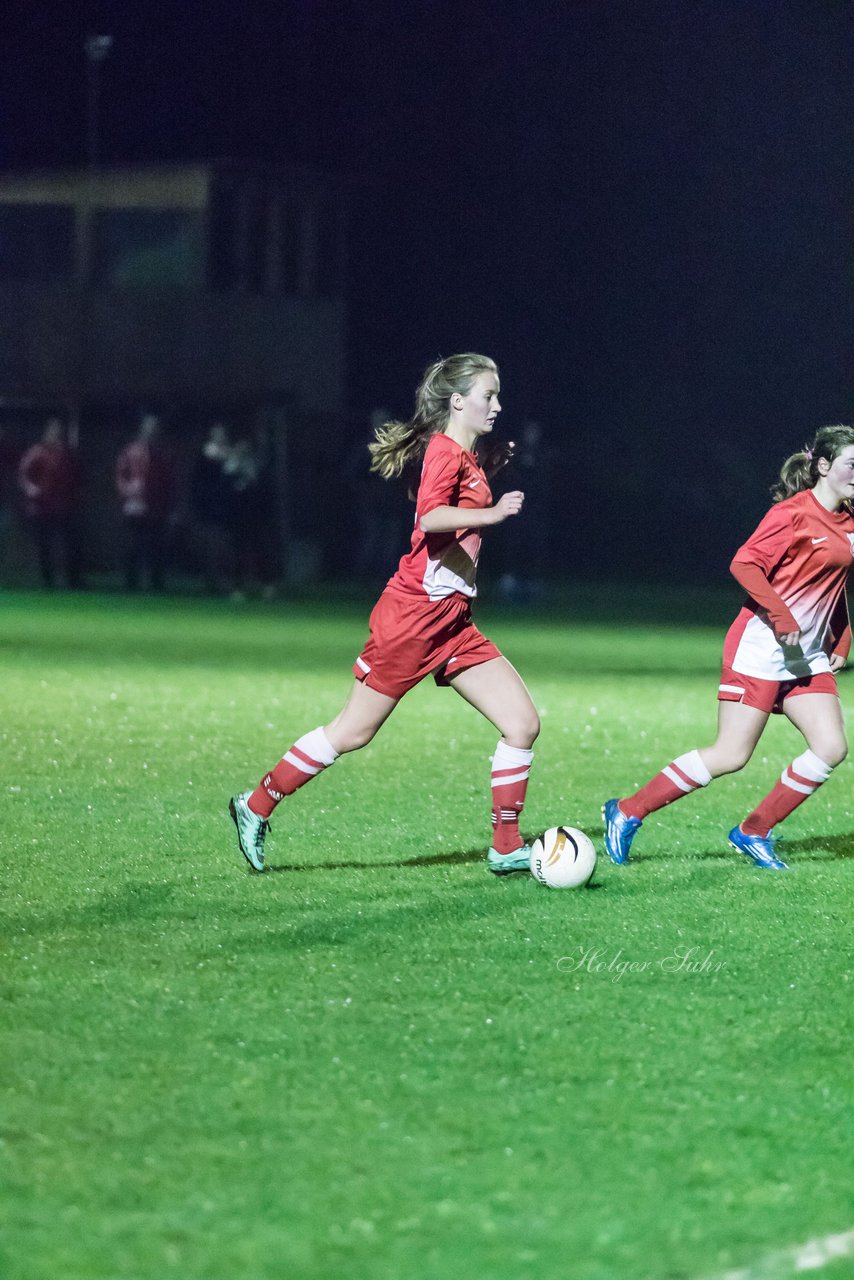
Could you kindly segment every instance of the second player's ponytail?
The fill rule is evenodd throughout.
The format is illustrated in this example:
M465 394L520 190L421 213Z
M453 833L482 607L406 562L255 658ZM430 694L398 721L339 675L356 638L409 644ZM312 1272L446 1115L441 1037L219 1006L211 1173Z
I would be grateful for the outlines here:
M820 476L818 462L822 457L832 464L846 447L854 446L854 426L843 424L823 426L816 433L813 443L786 459L781 469L779 481L771 490L774 501L779 502L804 490L814 488Z

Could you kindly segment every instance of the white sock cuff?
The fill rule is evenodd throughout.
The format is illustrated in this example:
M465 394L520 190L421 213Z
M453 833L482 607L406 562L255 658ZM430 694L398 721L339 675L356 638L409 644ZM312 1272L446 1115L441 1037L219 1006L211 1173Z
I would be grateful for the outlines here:
M712 778L698 751L694 750L681 756L672 762L700 787L706 786L711 782Z
M522 766L530 766L533 759L534 753L532 749L515 748L506 744L503 740L499 740L492 758L492 770L512 768Z
M790 767L796 774L818 784L825 782L831 775L832 767L825 762L809 749L793 761Z
M294 745L309 757L324 766L329 766L337 760L339 754L330 743L322 727L318 727L303 736Z

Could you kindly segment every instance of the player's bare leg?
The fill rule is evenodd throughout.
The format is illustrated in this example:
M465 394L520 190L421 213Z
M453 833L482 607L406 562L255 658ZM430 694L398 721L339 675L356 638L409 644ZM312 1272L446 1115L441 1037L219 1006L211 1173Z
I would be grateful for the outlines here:
M461 672L450 680L451 687L495 725L508 746L524 749L531 749L540 731L540 720L528 690L519 674L505 657L497 657Z
M699 755L709 772L711 779L740 770L750 759L768 720L768 713L739 703L719 702L719 735L712 746L700 750ZM756 865L767 870L787 869L785 865L777 856L769 828L761 835L744 822L729 830L728 839L730 845Z
M848 753L847 739L840 701L835 695L826 693L805 693L784 699L783 711L792 724L801 732L809 748L832 769L844 761Z
M264 871L264 846L269 827L270 815L283 798L292 794L335 762L340 754L355 750L369 742L393 710L398 700L355 682L341 712L326 726L319 727L302 736L285 754L276 766L267 773L255 790L234 796L228 807L237 830L239 847L245 858L256 871Z
M718 705L718 726L716 739L710 746L688 752L676 758L633 795L622 800L612 799L605 802L602 811L605 828L605 849L612 861L620 865L628 863L631 845L646 816L707 785L713 778L740 770L751 757L768 720L768 713L739 703L720 701Z
M739 771L749 762L769 718L769 713L737 702L719 701L718 706L718 726L716 739L710 746L699 749L698 753L712 778Z
M754 810L730 834L730 841L758 865L768 869L786 869L776 853L773 830L828 780L832 771L847 755L847 742L840 704L836 695L825 693L808 693L788 697L783 704L784 713L805 738L808 748L784 769L780 779Z
M519 816L523 807L533 752L531 748L539 733L540 723L538 714L528 691L520 676L505 658L499 657L457 674L450 683L459 694L495 725L502 735L493 755L491 775L493 839L487 857L488 869L498 875L530 870L530 848L519 833Z
M325 734L337 753L342 754L358 749L371 741L379 729L393 711L399 700L374 690L362 682L355 681L344 707L332 721L324 727Z

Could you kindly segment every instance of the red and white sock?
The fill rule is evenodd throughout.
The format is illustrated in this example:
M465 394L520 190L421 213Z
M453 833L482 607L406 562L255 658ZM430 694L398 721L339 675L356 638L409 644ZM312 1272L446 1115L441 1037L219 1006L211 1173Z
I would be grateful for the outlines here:
M255 813L264 818L268 818L282 798L291 794L336 761L339 754L331 745L322 727L318 727L300 738L290 749L276 766L268 773L248 799L248 807Z
M630 798L619 800L619 807L625 816L643 819L649 814L709 784L712 778L696 749L677 758Z
M824 762L814 753L808 749L784 770L779 781L772 790L740 825L743 834L766 837L773 828L787 817L830 777L832 767Z
M492 821L493 829L492 846L498 853L509 854L520 848L524 842L519 831L519 818L524 804L533 751L509 746L500 739L492 758L491 780L492 794Z

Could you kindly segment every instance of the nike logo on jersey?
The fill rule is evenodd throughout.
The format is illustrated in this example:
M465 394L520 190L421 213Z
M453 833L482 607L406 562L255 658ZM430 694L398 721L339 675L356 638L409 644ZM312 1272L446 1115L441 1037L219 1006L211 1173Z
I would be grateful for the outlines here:
M821 543L827 540L827 535L818 538L812 537L810 542L814 545Z
M469 487L474 488L481 484L481 480L474 480L469 482Z

